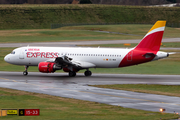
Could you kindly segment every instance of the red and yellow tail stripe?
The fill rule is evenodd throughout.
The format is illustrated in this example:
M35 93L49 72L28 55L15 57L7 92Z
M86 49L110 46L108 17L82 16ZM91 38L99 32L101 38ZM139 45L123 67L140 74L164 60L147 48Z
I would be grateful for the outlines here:
M164 31L166 23L166 21L157 21L154 25L148 32L145 36L146 38L146 36L159 31Z
M147 49L145 50L159 51L163 35L165 27L166 21L157 21L154 25L144 37L141 42L137 45L135 49L145 49L143 50Z

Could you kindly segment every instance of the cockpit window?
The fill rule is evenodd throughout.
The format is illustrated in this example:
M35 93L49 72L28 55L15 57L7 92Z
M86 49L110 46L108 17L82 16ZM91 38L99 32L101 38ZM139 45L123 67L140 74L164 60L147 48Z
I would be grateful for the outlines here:
M15 54L15 51L12 51L11 54Z

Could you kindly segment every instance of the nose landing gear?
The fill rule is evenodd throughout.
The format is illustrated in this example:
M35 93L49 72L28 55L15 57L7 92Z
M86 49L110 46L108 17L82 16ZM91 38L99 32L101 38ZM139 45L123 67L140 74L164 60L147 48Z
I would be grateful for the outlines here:
M23 73L24 76L28 75L28 72L27 71L29 66L25 66L25 71Z

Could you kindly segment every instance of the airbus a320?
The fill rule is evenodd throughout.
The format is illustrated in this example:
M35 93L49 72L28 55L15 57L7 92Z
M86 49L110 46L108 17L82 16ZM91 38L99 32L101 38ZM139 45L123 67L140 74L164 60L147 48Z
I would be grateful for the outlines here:
M43 73L52 73L56 71L61 69L65 72L68 72L70 77L74 77L78 71L85 69L84 75L87 76L92 76L92 72L88 69L91 68L114 68L125 67L135 65L152 61L168 57L170 53L159 51L164 31L165 27L166 21L157 21L154 25L144 37L139 44L135 47L130 49L108 48L92 48L70 47L44 47L32 46L22 47L14 49L11 53L5 56L4 59L7 62L11 64L19 65L23 65L25 66L25 70L23 73L24 75L28 75L28 67L31 66L38 66L39 71Z

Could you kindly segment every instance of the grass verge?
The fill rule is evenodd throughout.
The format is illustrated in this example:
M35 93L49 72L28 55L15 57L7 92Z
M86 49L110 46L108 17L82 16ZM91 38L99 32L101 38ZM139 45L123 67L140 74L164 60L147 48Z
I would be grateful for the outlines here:
M71 41L76 41L105 40L117 40L136 39L142 39L144 35L148 32L152 25L138 24L125 24L127 25L121 24L123 25L92 25L78 26L64 27L57 29L38 29L10 30L0 30L0 43L19 43L24 42L22 43L31 42L52 42ZM166 28L164 35L165 38L180 37L180 29L179 29L167 27ZM118 32L124 34L116 34L103 32L103 31Z
M161 85L145 84L116 84L112 85L92 85L92 86L104 88L116 89L120 90L124 90L136 92L146 93L155 94L165 95L172 96L180 97L180 85Z
M31 120L35 119L42 120L54 120L58 119L67 120L99 120L107 120L111 119L115 120L119 119L126 120L157 120L162 119L160 120L177 119L179 115L173 114L163 113L146 111L127 108L120 107L118 106L114 106L92 102L85 101L73 99L57 97L43 94L33 93L28 92L9 89L4 88L0 88L0 103L1 109L4 108L8 109L9 108L15 108L13 109L22 108L26 109L31 108L39 108L40 110L40 116L11 116L1 117L2 120L17 120L22 119Z

